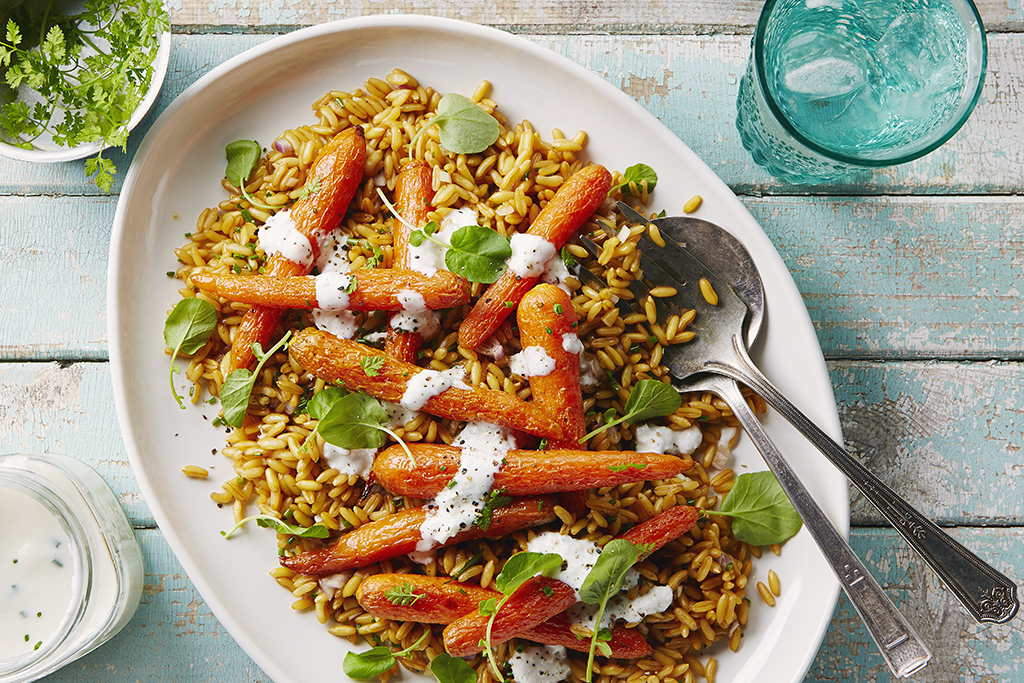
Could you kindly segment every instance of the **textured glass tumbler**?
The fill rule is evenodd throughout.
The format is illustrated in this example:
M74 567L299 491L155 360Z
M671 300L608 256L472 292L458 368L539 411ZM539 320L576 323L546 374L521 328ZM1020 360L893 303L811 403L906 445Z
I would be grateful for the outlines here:
M752 43L752 53L738 93L736 123L743 145L756 163L781 180L800 185L827 182L858 172L904 163L918 158L941 146L963 126L980 97L986 72L987 46L982 21L972 0L766 0Z

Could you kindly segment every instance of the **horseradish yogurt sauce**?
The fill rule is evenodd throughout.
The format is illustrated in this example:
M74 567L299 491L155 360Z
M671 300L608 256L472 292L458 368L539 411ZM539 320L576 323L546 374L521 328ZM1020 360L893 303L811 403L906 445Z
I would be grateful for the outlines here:
M425 239L419 246L407 245L409 267L429 277L434 276L439 269L448 270L444 260L446 248L430 240ZM459 228L478 224L478 217L476 211L470 207L464 207L448 214L441 223L440 230L434 236L440 241L450 245L452 236Z
M558 683L569 678L571 671L566 655L566 648L558 646L538 645L532 645L524 648L522 652L516 652L510 660L514 679L516 683Z
M53 513L35 498L13 488L0 487L0 520L4 520L4 528L0 535L0 659L18 657L38 650L51 636L58 635L71 616L70 606L78 603L80 582L75 580L80 571L70 538Z
M417 411L422 409L431 398L452 387L465 390L473 389L464 382L466 370L461 366L456 366L448 370L440 371L425 369L408 379L406 388L400 401L400 405L408 410Z
M320 303L319 278L336 278L335 283L341 285L340 276L350 277L350 263L343 237L335 231L323 239L317 265L319 271L317 291L318 302ZM312 310L314 323L317 328L343 339L350 339L356 336L358 328L354 313L348 310L330 310L323 307ZM348 295L345 294L345 306L348 306ZM333 303L341 303L339 295ZM324 282L332 281L328 279Z
M426 505L427 515L420 529L422 539L418 542L416 551L424 552L469 528L477 518L492 487L495 476L509 451L517 446L512 431L501 426L479 422L471 422L466 425L452 444L461 449L459 470L453 478L451 483L440 492Z
M352 275L345 272L326 272L318 275L314 278L317 307L324 311L334 311L347 310L350 305L350 297L348 293L353 281Z
M290 210L283 210L271 216L259 230L257 235L259 243L268 257L277 254L297 264L307 267L313 265L313 252L309 239L298 230L296 224L290 214Z
M591 541L562 535L557 532L550 531L539 534L528 542L526 551L541 553L556 553L564 559L562 568L551 576L571 586L579 599L579 591L601 552L599 547ZM609 601L603 614L601 627L608 627L617 619L623 619L628 623L640 622L646 615L664 612L673 602L673 591L666 586L655 586L646 594L630 599L626 592L640 584L640 573L631 568L624 576L621 592ZM572 623L593 629L598 606L578 602L568 613Z
M523 377L541 377L549 375L555 369L556 363L554 359L549 356L542 346L528 346L519 353L509 358L509 367L510 371Z
M676 431L664 426L655 426L644 424L636 427L635 448L637 452L650 452L662 454L685 455L691 455L702 441L703 436L701 431L698 427L694 426L682 431Z
M557 251L554 244L541 237L524 233L514 233L510 239L512 254L508 260L508 268L519 278L538 277L544 274L547 265Z

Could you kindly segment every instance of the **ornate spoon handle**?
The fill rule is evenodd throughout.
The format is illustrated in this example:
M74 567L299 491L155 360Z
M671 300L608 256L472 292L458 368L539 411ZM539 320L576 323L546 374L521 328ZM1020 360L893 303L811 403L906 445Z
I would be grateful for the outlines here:
M912 507L870 472L793 405L753 364L738 337L733 337L733 345L740 363L736 366L716 363L708 366L709 371L726 375L749 386L793 425L868 498L901 536L918 552L971 615L979 622L1003 623L1013 618L1019 609L1015 583L967 549Z
M748 407L735 381L723 376L713 376L702 382L700 386L719 394L733 410L747 434L759 450L797 510L809 531L838 578L886 662L897 677L906 677L924 667L931 658L931 653L890 600L873 577L813 499L766 434L759 421Z

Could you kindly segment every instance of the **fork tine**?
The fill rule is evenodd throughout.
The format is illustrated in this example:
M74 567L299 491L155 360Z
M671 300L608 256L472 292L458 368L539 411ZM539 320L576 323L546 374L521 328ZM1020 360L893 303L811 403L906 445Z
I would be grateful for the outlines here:
M627 286L634 298L628 301L628 305L631 310L630 313L624 313L623 308L619 307L620 313L627 317L632 313L647 315L644 299L649 295L650 286L639 280L633 280ZM671 311L659 297L650 297L654 302L657 320L662 320L673 314ZM601 252L601 248L595 243L584 235L578 235L579 241L592 257L597 258ZM606 287L607 283L594 276L601 283L600 287ZM620 304L624 300L620 298Z

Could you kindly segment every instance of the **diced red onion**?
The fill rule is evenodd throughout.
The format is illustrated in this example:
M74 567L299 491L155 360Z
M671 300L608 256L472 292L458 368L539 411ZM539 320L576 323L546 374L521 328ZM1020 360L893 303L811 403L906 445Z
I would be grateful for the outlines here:
M291 145L285 138L279 138L274 141L273 146L275 150L283 154L290 154L294 152L294 150Z

